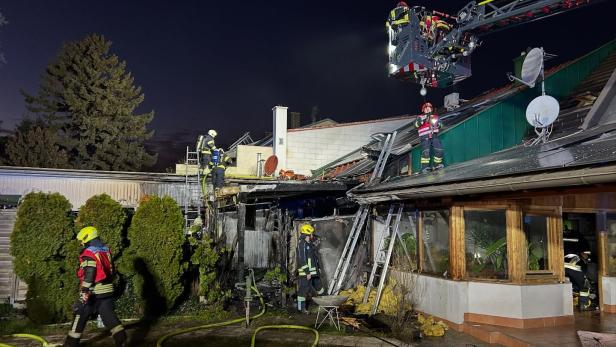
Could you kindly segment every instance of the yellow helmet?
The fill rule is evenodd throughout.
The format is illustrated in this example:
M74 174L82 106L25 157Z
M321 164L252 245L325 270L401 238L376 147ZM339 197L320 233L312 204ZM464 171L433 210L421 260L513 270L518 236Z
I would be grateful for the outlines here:
M208 131L208 135L210 135L212 137L216 137L217 135L217 131L213 129L211 129Z
M98 232L96 228L92 226L88 226L83 228L82 228L77 235L76 238L78 240L82 243L82 245L98 237Z
M314 227L309 224L303 224L300 228L300 233L303 234L307 235L311 235L313 234L315 230Z

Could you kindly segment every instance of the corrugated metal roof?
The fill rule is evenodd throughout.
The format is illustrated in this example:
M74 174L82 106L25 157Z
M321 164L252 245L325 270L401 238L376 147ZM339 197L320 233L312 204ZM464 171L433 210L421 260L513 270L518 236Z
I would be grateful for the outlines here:
M86 200L95 195L106 193L115 200L127 207L136 207L143 196L155 194L161 196L169 195L182 206L185 180L184 176L157 173L123 172L55 169L25 168L21 167L0 167L0 194L7 195L24 195L32 191L57 192L65 196L76 210L84 204Z

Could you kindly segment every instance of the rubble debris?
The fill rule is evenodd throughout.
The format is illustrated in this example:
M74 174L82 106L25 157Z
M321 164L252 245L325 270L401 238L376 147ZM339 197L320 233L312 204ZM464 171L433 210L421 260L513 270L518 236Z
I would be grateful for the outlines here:
M339 295L348 296L348 298L345 304L348 305L355 306L355 314L369 314L374 303L376 295L376 289L371 290L367 303L363 303L366 287L360 284L357 288L345 290L340 292ZM387 315L396 315L399 309L398 304L398 297L394 291L394 284L390 283L383 288L383 291L377 312L386 314ZM409 311L412 307L408 307Z

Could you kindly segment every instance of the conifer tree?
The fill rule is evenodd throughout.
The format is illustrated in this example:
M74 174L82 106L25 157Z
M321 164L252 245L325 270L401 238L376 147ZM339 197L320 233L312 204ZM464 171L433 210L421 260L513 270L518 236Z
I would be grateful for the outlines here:
M68 154L70 166L80 169L133 171L155 164L156 156L147 153L143 142L153 135L146 127L153 118L153 111L140 114L135 111L145 99L140 87L134 85L134 79L130 72L126 72L126 63L110 52L112 43L99 34L92 34L81 40L64 44L55 61L49 64L43 76L37 95L24 94L28 110L45 121L50 128L57 131L59 147Z

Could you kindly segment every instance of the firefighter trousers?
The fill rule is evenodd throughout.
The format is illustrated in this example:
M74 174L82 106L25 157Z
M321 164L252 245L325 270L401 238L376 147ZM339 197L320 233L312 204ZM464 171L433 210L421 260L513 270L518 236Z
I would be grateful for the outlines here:
M211 174L212 176L212 181L214 188L222 188L224 185L225 170L224 168L214 167Z
M309 279L305 276L300 276L298 279L298 294L297 298L298 304L298 310L303 311L306 309L306 297L314 290L317 295L322 295L325 291L322 285L321 279L317 276L311 276L311 279Z
M96 315L100 315L105 327L109 329L115 341L115 346L125 346L127 338L124 328L114 312L114 298L111 296L103 298L98 298L93 295L87 303L78 305L75 309L75 317L72 325L65 342L64 346L79 346L79 341L89 319Z
M435 133L432 137L428 136L424 136L420 138L422 150L421 155L421 170L425 170L430 166L431 158L431 151L433 155L432 159L434 167L437 167L443 164L443 154L444 152L440 141L437 135Z

